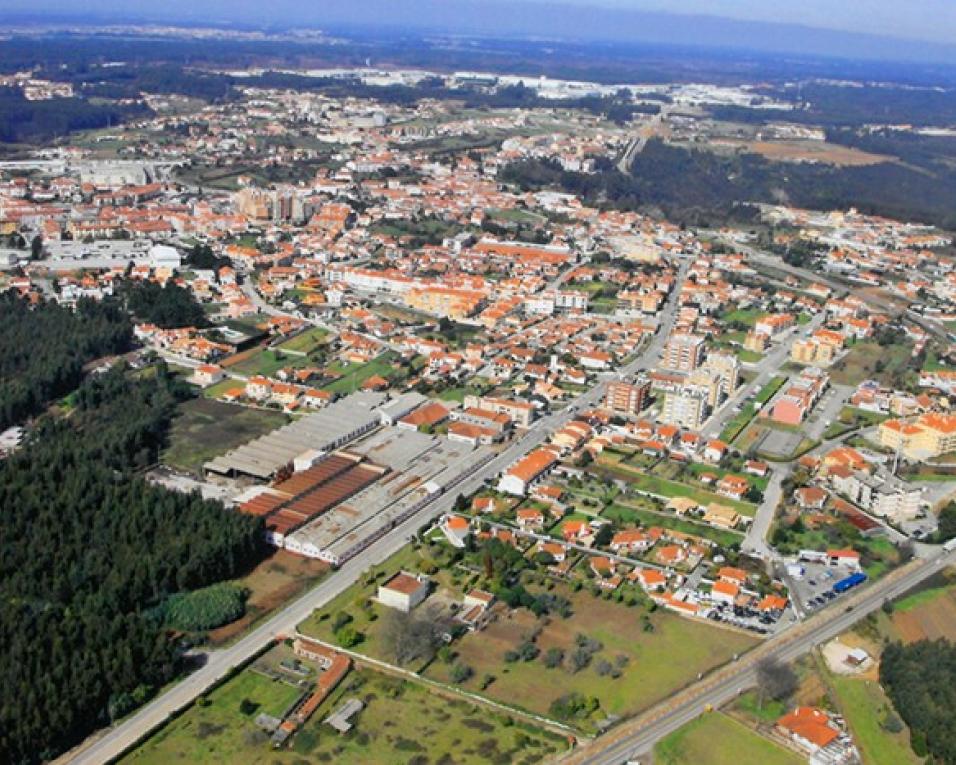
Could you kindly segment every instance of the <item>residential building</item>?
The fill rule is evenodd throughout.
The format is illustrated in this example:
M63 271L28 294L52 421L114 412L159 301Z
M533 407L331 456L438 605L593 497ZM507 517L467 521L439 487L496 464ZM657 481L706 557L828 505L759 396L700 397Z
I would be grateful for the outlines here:
M956 451L956 415L951 415L936 413L927 413L918 417L912 422L894 419L883 422L879 428L880 441L883 446L899 452L908 459L920 461L943 454Z
M660 366L665 369L688 372L697 368L703 362L705 343L705 338L697 335L681 333L674 333L668 339L664 349Z
M430 583L426 577L409 573L403 571L398 573L386 582L378 587L377 598L379 602L386 606L408 613L423 601L429 593Z
M645 378L640 378L633 383L623 382L613 382L608 385L605 401L605 406L613 412L637 415L647 406L650 398L651 388L651 382Z
M708 396L707 392L695 387L685 387L674 393L665 394L663 407L659 418L661 422L693 430L699 430L706 417L708 409Z

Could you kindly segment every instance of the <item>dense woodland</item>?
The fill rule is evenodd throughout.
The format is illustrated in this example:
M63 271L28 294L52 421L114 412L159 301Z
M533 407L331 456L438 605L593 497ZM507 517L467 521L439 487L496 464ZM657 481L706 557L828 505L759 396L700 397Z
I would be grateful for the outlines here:
M153 375L137 380L121 367L89 378L78 388L71 416L42 418L26 445L0 464L0 506L3 510L0 556L0 665L0 762L33 763L55 756L100 726L130 711L179 672L179 651L157 615L170 595L199 588L240 574L261 557L259 520L223 509L222 504L152 486L134 471L155 461L176 401L190 392L160 365Z
M185 327L204 327L208 323L201 305L196 300L191 291L170 281L164 287L153 281L125 283L119 293L125 300L127 309L138 319L165 329Z
M885 649L880 664L880 681L886 689L896 709L911 729L911 741L914 752L921 756L930 755L933 762L948 765L956 765L956 717L953 713L956 708L956 645L945 640L921 641L910 645L892 644Z
M9 293L0 294L0 421L0 428L5 428L39 412L46 404L70 392L79 384L84 364L101 356L122 352L128 349L132 338L132 329L128 317L117 304L110 302L99 303L85 299L78 302L75 312L52 301L42 303L32 307L27 301Z
M112 125L116 125L131 118L148 115L152 112L142 103L96 103L80 98L56 98L48 100L31 101L26 99L20 90L11 88L0 88L0 143L36 143L64 137L75 131L103 128Z
M956 228L956 214L950 201L956 197L956 170L941 167L934 173L892 162L856 167L841 167L819 164L773 163L756 154L719 155L705 150L690 150L651 140L626 174L605 162L598 173L587 174L564 171L556 162L529 160L513 163L502 170L501 178L527 189L556 188L579 195L589 204L625 209L657 210L676 222L704 225L718 224L738 212L740 203L788 201L797 206L815 209L837 209L858 208L861 212L935 224L945 228Z

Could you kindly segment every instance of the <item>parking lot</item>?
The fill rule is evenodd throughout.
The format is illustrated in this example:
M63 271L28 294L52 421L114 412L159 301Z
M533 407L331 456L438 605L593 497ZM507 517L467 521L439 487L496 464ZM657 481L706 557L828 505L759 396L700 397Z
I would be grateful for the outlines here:
M803 567L803 575L797 576L792 570L789 577L793 585L791 595L806 614L820 609L833 602L837 601L845 595L834 593L832 589L835 583L849 576L852 572L844 568L834 568L821 563L816 563L804 561L797 561L793 565Z

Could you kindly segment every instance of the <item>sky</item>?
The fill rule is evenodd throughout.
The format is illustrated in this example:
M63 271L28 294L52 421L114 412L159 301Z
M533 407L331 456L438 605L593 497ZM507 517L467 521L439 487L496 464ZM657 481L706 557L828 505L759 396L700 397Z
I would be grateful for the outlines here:
M420 28L462 34L535 36L643 42L667 42L751 48L758 50L873 58L956 62L956 0L267 0L28 0L0 0L0 20L7 14L49 15L63 14L100 23L107 20L119 23L142 19L164 22L264 25L295 25L334 29L338 25ZM891 38L906 45L884 44L883 38Z
M736 19L798 24L817 27L947 43L956 42L956 0L563 0L568 3L623 9L718 16Z

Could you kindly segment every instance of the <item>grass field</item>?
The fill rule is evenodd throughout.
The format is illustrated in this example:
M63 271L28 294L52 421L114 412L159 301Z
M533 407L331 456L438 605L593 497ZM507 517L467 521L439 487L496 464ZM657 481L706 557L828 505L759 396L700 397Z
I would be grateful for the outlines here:
M706 524L701 524L679 518L672 514L657 513L639 509L620 504L614 504L602 511L602 516L625 524L638 522L644 527L658 526L685 533L697 535L711 540L724 547L741 542L743 538L742 534L715 528Z
M294 351L305 353L310 353L325 342L329 332L323 328L319 327L313 327L280 344L279 347L281 350Z
M613 466L603 466L599 469L605 471L612 477L625 479L636 490L667 498L680 497L689 497L705 507L711 503L717 503L732 507L740 514L752 517L756 511L755 505L749 503L732 500L714 493L685 484L646 474L623 464L618 464Z
M895 372L904 368L909 361L912 348L911 344L895 344L883 346L873 342L859 342L852 346L846 356L835 363L830 370L832 384L855 385L865 379L874 379L885 385L891 384L891 378Z
M891 616L894 638L909 643L925 639L932 640L944 638L952 640L956 632L956 582L953 569L949 569L931 580L931 586L913 592L896 602Z
M719 713L710 713L702 716L682 727L659 742L654 749L654 762L658 765L798 765L806 760L797 754L763 737L727 715Z
M170 431L168 445L161 455L161 461L171 467L194 473L200 473L203 463L245 442L277 428L289 421L282 413L235 406L204 398L188 400L179 405Z
M752 327L755 325L758 320L767 315L767 312L756 309L736 309L726 312L720 316L721 320L729 324L736 322Z
M862 757L864 765L906 765L919 763L923 760L915 755L909 745L908 732L894 734L885 730L881 724L892 705L879 684L875 681L834 675L830 679L831 685L838 697L838 707L846 719Z
M298 355L287 355L268 348L252 355L231 366L228 371L241 375L249 376L262 375L268 377L274 376L276 372L282 368L291 367L295 368L308 366L312 363L306 358Z
M388 352L365 364L351 364L340 367L341 377L331 384L324 386L324 390L345 395L358 389L369 378L377 375L388 379L394 375L395 371L391 363L395 355L391 352Z
M264 713L280 717L303 691L285 683L274 681L260 674L246 670L205 697L205 705L197 702L120 762L165 765L172 763L272 762L277 756L257 732L253 721L256 715ZM239 709L244 699L257 705L255 712L245 716Z
M480 679L491 674L495 679L483 693L488 697L548 716L552 701L572 691L600 700L599 716L610 714L631 715L650 707L696 679L697 675L722 664L756 644L754 638L658 610L650 614L641 607L630 607L558 585L553 592L571 600L572 614L568 620L555 616L542 623L524 608L504 615L480 632L468 634L453 645L460 663L470 666L475 674L462 687L480 693ZM573 673L567 666L548 669L541 659L551 647L572 653L578 633L599 641L603 646L587 667ZM506 663L503 655L521 644L532 630L541 627L536 643L542 653L535 660ZM619 656L627 659L618 678L603 676L596 669L601 660L615 662ZM434 661L426 674L440 681L448 681L448 665ZM582 729L589 729L589 721L578 721Z
M269 765L310 765L329 762L345 765L378 765L437 762L446 754L462 765L502 762L530 765L554 755L566 748L562 737L488 711L470 703L437 695L424 687L364 669L354 670L292 739L291 748L272 749L266 734L258 730L253 721L260 712L280 716L301 691L247 669L209 696L207 706L194 705L121 762L163 765L170 763L243 763ZM352 719L354 729L343 736L322 724L322 720L346 698L358 698L366 707ZM244 699L260 706L247 716L238 709Z

